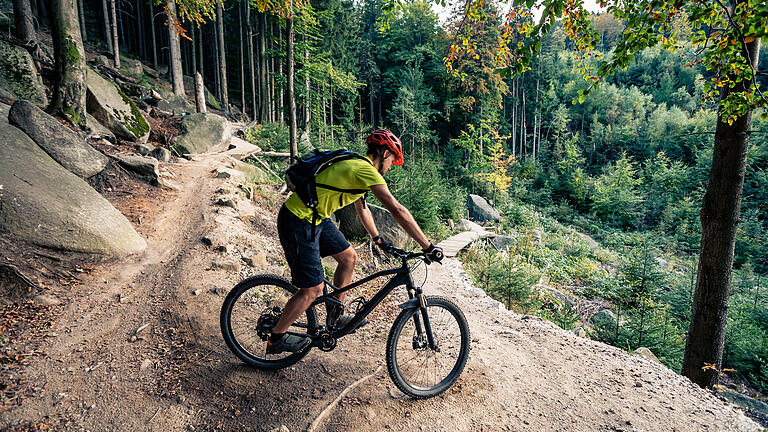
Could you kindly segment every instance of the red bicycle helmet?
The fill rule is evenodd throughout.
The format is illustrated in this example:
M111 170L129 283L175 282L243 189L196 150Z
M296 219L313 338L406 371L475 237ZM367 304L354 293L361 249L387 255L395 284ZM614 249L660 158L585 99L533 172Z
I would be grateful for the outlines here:
M366 138L366 144L370 147L374 146L381 147L385 147L391 151L395 156L394 165L402 166L404 162L403 155L403 149L402 144L398 137L388 129L376 129Z

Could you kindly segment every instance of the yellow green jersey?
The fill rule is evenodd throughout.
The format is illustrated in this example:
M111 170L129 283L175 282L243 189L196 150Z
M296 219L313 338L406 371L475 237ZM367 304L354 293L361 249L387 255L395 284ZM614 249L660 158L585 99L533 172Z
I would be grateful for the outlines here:
M331 186L341 189L358 189L367 190L372 186L386 183L381 174L374 167L366 156L365 159L353 158L336 162L320 172L316 179L317 183ZM331 190L320 187L316 187L318 202L317 208L318 218L314 224L319 224L322 220L329 217L333 212L350 204L361 198L364 194L356 194ZM286 208L298 217L311 223L313 219L313 212L301 200L294 191L285 203Z

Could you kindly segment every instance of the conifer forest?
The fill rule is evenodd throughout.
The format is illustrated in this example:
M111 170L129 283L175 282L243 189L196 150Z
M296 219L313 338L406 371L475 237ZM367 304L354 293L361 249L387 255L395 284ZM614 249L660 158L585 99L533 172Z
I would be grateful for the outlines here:
M101 63L149 88L197 100L196 111L207 107L247 127L241 137L266 151L299 156L312 148L365 150L365 137L375 128L389 128L403 141L406 165L387 174L390 189L430 237L442 239L457 231L458 220L467 218L467 196L478 195L501 213L499 220L484 225L505 241L477 242L459 255L475 285L516 313L539 316L563 328L629 351L648 347L664 365L705 388L739 383L756 399L768 394L768 110L768 50L759 46L768 36L768 8L764 1L641 0L637 1L512 0L508 2L421 0L12 0L6 0L0 20L2 38L26 49L43 64L43 82L54 87L47 109L77 128L88 128L84 76L88 64ZM286 160L266 160L277 184Z

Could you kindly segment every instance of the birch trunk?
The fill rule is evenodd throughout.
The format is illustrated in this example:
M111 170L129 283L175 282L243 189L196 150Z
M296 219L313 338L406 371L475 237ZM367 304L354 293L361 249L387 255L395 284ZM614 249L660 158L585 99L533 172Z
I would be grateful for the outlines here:
M112 51L114 66L118 70L120 67L120 58L118 36L117 24L116 11L116 0L110 0L111 27L112 45Z
M156 36L155 21L155 16L154 11L153 0L149 0L150 20L151 35L152 53L152 57L153 67L156 71L158 67L157 52Z
M267 86L267 71L266 48L266 30L267 28L266 13L260 13L260 19L259 54L259 75L260 97L259 99L260 115L259 121L263 123L268 121L269 93Z
M246 4L246 14L247 44L248 56L249 70L252 108L253 118L255 120L259 118L258 104L256 84L256 75L254 58L253 29L253 24L251 20L251 9L249 4Z
M239 36L239 50L240 58L239 56L240 76L241 110L244 116L247 117L247 108L245 104L245 89L244 52L243 29L243 11L244 1L239 5L238 14Z

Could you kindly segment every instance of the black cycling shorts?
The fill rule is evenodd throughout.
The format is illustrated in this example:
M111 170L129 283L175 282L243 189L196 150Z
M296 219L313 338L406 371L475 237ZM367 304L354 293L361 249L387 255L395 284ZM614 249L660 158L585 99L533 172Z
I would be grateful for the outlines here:
M350 244L330 219L324 219L316 226L314 240L312 236L312 230L310 222L299 218L283 205L278 214L277 225L280 242L284 250L287 262L291 271L293 285L299 288L307 288L315 286L323 282L324 278L324 273L321 261L321 257L331 256L341 252L348 248Z

